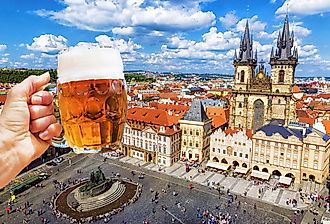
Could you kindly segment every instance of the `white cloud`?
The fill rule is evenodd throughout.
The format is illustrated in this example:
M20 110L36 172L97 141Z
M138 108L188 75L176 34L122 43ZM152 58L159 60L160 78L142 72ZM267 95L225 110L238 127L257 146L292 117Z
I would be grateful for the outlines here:
M260 31L264 31L267 24L267 23L260 21L257 15L256 15L248 19L249 25L250 32L251 31L256 32ZM236 26L236 31L244 32L246 24L247 19L245 18L239 21Z
M130 27L115 27L112 29L112 33L114 34L125 35L130 35L134 33L134 28Z
M223 26L227 29L233 26L237 23L239 18L237 16L235 12L236 11L230 11L232 12L228 12L225 16L219 18L219 20Z
M202 50L226 50L239 46L240 40L240 39L237 35L237 34L231 31L222 32L218 31L216 27L211 27L208 33L203 34L202 39L204 40L201 42L199 42L195 44L195 48Z
M173 37L169 38L169 42L168 47L173 48L180 48L184 49L185 48L189 48L189 47L194 45L197 42L193 41L184 39L178 36L171 36Z
M141 48L141 45L139 45L135 43L130 39L126 41L127 40L121 39L115 39L110 37L106 35L100 35L95 38L96 42L100 44L100 45L104 45L111 46L118 49L121 53L131 53L135 51L136 50Z
M0 51L5 50L7 49L7 45L3 44L0 44Z
M286 0L281 7L277 9L276 14L285 14L287 11L287 7L289 12L293 14L304 15L309 15L320 14L326 12L330 12L330 1L328 0Z
M87 1L83 0L63 0L65 7L62 11L54 11L40 10L36 12L38 15L48 17L55 20L64 25L73 26L83 29L98 31L109 31L114 27L145 27L152 30L157 30L161 29L166 30L182 30L197 29L209 26L213 24L216 16L210 11L206 12L200 11L199 2L194 1L193 4L188 1L182 1L182 3L169 1L155 1L131 0L91 0Z
M31 54L25 54L20 56L20 58L25 59L34 59L35 58L35 54L33 53L29 53Z
M9 60L9 58L7 57L4 57L0 58L0 64L3 64L8 62Z
M153 31L152 31L147 35L151 36L160 37L164 36L165 32L155 30Z
M315 56L317 55L318 51L317 47L315 45L309 44L310 45L298 46L298 51L300 59L301 58L305 58Z
M311 30L307 28L302 26L302 23L292 23L291 25L290 23L290 27L294 32L294 33L297 38L301 38L309 36L312 32Z
M27 49L35 51L44 52L54 52L62 50L66 48L67 48L67 39L62 36L57 36L50 34L43 34L45 35L41 35L38 37L33 38L33 43L30 45L26 45Z

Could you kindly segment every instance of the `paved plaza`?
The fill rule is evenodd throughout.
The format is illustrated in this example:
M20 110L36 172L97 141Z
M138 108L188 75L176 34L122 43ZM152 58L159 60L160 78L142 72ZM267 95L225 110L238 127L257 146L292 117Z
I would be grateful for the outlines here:
M129 157L121 157L119 161L135 165L139 164L149 170L162 172L175 177L191 181L206 186L213 187L218 184L222 190L229 190L236 194L243 195L244 193L248 197L282 207L285 207L289 209L294 209L292 205L287 205L285 201L295 199L298 201L298 205L296 209L305 209L309 206L300 199L299 194L294 188L298 186L294 186L288 189L272 189L279 182L276 179L272 179L266 183L258 184L253 184L253 181L249 181L242 178L226 176L226 177L222 174L209 171L199 172L197 168L191 168L189 172L186 172L184 163L182 162L175 163L173 166L165 168L151 163L146 163L138 159ZM307 184L306 181L302 186L304 192L309 193L313 192L315 190L321 192L321 185L317 185L314 183ZM262 193L259 192L263 189Z
M307 209L307 205L300 200L298 193L291 190L278 188L274 190L270 186L274 181L262 184L255 184L251 181L240 178L236 178L209 171L201 172L196 168L192 168L186 173L184 162L179 162L170 167L162 167L151 163L147 163L134 158L124 157L110 158L105 160L101 155L85 155L73 160L71 167L66 161L51 171L51 177L43 182L44 188L37 188L33 187L18 196L14 207L23 206L28 200L32 205L33 210L37 211L41 208L46 209L41 217L46 217L50 223L70 223L63 219L58 220L51 209L43 205L43 201L49 201L56 191L52 182L56 180L64 183L72 179L87 178L90 172L100 167L107 176L118 174L122 177L131 179L143 185L141 197L135 203L128 206L121 212L111 217L110 223L142 223L146 220L150 223L201 223L202 219L198 215L199 211L207 211L213 214L227 214L235 219L234 223L290 223L290 219L300 223L303 217L302 223L310 223L313 217L295 214L292 205L287 205L286 200L295 198L298 202L298 209ZM21 223L24 218L31 223L42 223L39 216L35 212L30 215L25 215L21 212L17 211L8 215L0 212L0 223ZM160 193L159 202L155 203L151 200L155 191ZM139 179L137 175L132 175L132 170L136 173L144 173L144 179ZM4 211L6 203L3 203L0 208ZM188 189L188 184L192 183L193 189ZM43 166L38 170L47 171ZM227 195L227 190L235 195ZM321 219L322 213L316 218ZM105 223L101 220L95 223ZM221 189L220 192L214 188ZM161 208L165 206L167 210Z

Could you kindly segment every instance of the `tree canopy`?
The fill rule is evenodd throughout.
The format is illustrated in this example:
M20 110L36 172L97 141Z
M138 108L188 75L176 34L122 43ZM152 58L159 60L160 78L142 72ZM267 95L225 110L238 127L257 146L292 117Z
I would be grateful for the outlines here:
M0 83L19 83L23 81L26 78L32 75L40 75L48 71L49 71L51 78L51 82L56 84L57 76L56 70L52 69L51 70L39 69L28 69L24 70L14 69L0 69Z

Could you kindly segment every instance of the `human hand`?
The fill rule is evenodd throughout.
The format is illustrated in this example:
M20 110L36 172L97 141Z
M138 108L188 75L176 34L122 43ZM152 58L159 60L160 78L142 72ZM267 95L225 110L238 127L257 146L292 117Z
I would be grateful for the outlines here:
M14 176L18 174L22 169L35 159L41 156L49 146L53 137L57 136L61 133L62 129L61 125L56 122L56 118L53 114L53 104L52 106L53 96L49 93L41 89L49 82L50 77L48 72L40 76L30 76L21 83L15 86L8 94L7 99L0 117L0 125L2 145L0 141L0 162L11 163L12 168L10 171Z

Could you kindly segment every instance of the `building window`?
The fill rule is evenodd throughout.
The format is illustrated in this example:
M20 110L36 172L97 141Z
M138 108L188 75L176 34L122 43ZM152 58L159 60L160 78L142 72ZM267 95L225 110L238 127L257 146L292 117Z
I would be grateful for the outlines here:
M187 132L184 128L183 133L186 134L187 134Z
M266 163L269 163L269 160L267 158Z
M199 145L196 141L196 147L199 147Z
M190 135L193 135L193 133L191 129L190 131Z
M196 136L199 136L199 131L196 131Z
M274 159L274 164L276 165L278 163L277 159Z
M284 156L284 153L281 152L280 155L283 156Z
M303 163L304 167L308 167L308 161L306 160L305 159Z
M226 150L224 148L223 153L224 154L226 154Z
M248 154L245 154L245 158L248 159Z
M243 83L244 83L245 78L245 74L244 70L241 71L240 82Z
M237 156L237 152L234 152L234 156Z
M314 163L313 166L314 169L318 169L318 163Z
M238 156L243 157L243 154L241 153L238 154L240 155Z
M238 108L242 108L242 103L240 102L239 101Z
M280 70L279 72L278 83L284 83L284 78L285 74L284 70Z
M214 151L212 152L215 152L215 148L211 149Z
M133 151L133 156L135 156L135 151Z
M281 104L281 100L279 98L278 100L278 104Z

